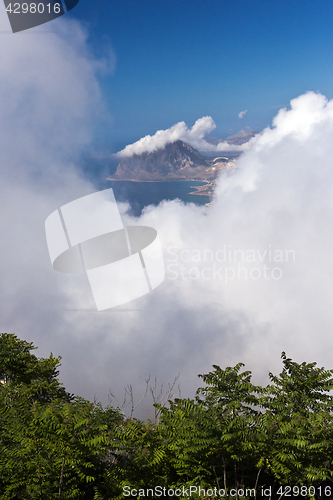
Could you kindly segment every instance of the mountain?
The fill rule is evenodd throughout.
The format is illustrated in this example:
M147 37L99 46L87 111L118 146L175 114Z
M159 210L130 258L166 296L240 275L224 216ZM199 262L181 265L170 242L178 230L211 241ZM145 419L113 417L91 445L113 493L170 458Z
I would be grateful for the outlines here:
M216 146L218 144L225 141L229 144L234 145L241 145L247 142L253 137L259 133L260 132L250 129L244 129L239 132L228 137L224 140L215 137L211 137L205 138L206 141Z
M179 140L172 143L168 144L163 148L150 153L146 152L140 155L135 155L121 160L117 167L116 173L107 178L110 180L125 180L148 181L205 180L210 181L215 179L219 171L228 164L229 159L225 157L209 158L202 156L199 152L189 145Z
M239 132L235 134L228 137L227 137L226 141L230 144L237 145L241 145L247 142L253 137L259 133L259 132L254 130L248 129L244 129Z

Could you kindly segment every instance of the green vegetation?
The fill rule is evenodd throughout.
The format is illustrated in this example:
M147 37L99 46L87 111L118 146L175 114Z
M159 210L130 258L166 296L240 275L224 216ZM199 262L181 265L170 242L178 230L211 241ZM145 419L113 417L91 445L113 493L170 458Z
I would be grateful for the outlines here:
M295 486L294 497L330 498L333 475L333 398L330 393L333 388L333 371L317 367L315 363L296 363L282 353L283 371L277 376L269 374L270 384L266 387L252 385L250 371L243 371L243 363L224 369L214 365L212 372L199 376L206 385L197 390L195 399L174 399L166 405L154 404L158 422L126 418L118 408L105 407L68 394L58 380L59 357L37 358L32 352L36 347L12 334L0 334L0 500L64 500L68 499L103 500L129 498L160 498L146 491L159 486L167 498L167 489L179 489L175 498L188 498L185 492L192 486L202 487L202 495L192 490L192 498L214 498L214 494L203 493L215 488L215 497L238 498L280 498L286 492L285 485ZM272 489L263 497L263 491L268 488Z

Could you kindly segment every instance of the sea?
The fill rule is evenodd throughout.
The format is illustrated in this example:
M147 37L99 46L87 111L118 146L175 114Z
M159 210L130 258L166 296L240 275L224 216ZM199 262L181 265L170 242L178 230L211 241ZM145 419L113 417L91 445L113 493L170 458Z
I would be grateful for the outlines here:
M194 187L206 184L200 181L178 181L156 182L112 181L106 179L116 171L118 161L112 165L109 160L106 161L89 158L82 160L80 165L83 175L95 185L98 190L112 188L117 202L127 202L130 206L129 214L137 217L141 215L143 209L147 206L152 205L157 206L164 200L171 200L180 199L184 204L192 203L198 205L204 205L212 201L211 196L201 195L194 195L188 193L195 191Z
M211 196L188 194L194 190L193 186L203 186L205 183L198 181L178 181L156 182L113 181L106 180L101 185L101 189L105 189L112 188L117 202L128 202L130 209L129 213L134 216L140 216L144 207L151 205L157 206L164 200L173 200L178 199L185 203L193 203L197 205L204 205L212 201Z

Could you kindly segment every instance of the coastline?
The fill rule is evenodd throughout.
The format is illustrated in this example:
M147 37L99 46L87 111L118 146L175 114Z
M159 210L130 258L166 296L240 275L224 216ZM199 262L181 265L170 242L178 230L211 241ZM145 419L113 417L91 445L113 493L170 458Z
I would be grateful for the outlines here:
M188 193L191 195L202 196L208 196L212 198L214 194L215 183L211 181L205 181L205 185L201 186L192 186L192 188L196 191L192 191Z
M189 186L189 195L202 196L206 196L213 197L213 191L214 187L211 181L205 179L201 180L197 179L172 179L150 180L126 179L113 179L107 176L106 180L110 181L127 182L147 183L178 182L199 182L205 184L200 186Z
M149 183L160 182L202 182L207 183L212 182L206 179L176 179L178 178L172 179L160 179L150 180L130 179L129 178L123 179L114 179L110 177L108 177L105 179L111 181L132 182L145 182Z

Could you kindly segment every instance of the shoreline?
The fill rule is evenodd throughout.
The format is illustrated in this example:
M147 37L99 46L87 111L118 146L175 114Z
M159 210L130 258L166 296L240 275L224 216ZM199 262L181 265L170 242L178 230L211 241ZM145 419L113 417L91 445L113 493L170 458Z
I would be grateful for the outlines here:
M194 189L194 191L191 191L187 194L197 196L207 196L211 198L214 195L207 192L207 184L211 186L212 181L207 180L187 179L175 179L153 180L149 180L127 179L112 179L109 177L105 179L110 181L127 182L147 183L162 182L199 182L203 184L199 186L190 186L189 189L190 190Z
M208 183L213 182L205 179L201 180L195 179L169 179L153 180L149 180L129 179L113 179L109 177L105 179L111 181L130 182L146 182L150 183L157 182L197 182Z

